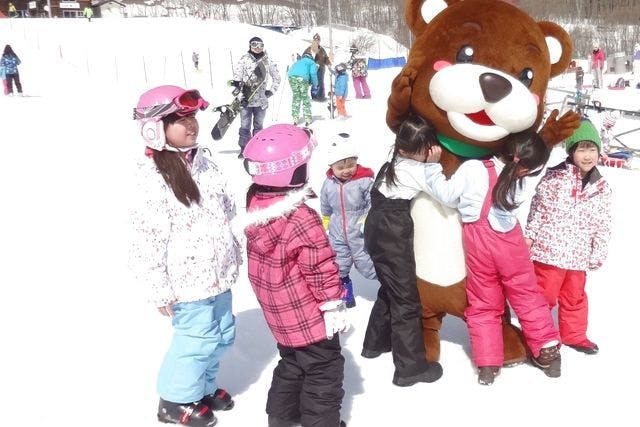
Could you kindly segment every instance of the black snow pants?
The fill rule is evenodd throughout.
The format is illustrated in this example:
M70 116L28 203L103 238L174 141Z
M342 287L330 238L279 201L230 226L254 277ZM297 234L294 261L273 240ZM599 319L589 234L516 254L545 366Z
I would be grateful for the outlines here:
M408 377L420 374L428 369L423 342L421 318L421 307L416 282L416 271L413 244L413 223L410 213L410 200L400 199L387 199L374 184L371 194L371 207L365 222L364 232L365 246L374 264L380 286L377 298L371 312L363 344L364 349L383 352L391 350L396 371L395 376ZM380 179L381 172L375 180Z
M266 409L267 414L283 420L289 420L300 424L304 427L338 427L340 423L340 410L344 392L342 387L344 375L344 358L341 353L341 349L338 333L330 340L324 340L305 347L295 348L286 347L278 344L278 348L281 358L274 370L271 387L269 391Z

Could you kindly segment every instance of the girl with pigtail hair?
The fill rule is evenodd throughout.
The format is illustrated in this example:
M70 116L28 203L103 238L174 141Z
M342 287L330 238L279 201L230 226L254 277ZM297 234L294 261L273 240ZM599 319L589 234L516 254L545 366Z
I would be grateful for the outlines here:
M525 176L537 176L543 169L543 167L549 157L549 150L543 148L544 143L536 133L523 133L512 134L506 141L502 147L500 157L505 160L503 169L498 178L492 194L493 198L493 205L498 209L509 211L515 210L520 204L515 199L518 190L522 190ZM529 171L523 176L524 170Z
M467 273L466 286L468 305L465 314L470 336L473 360L478 369L478 383L485 385L491 385L504 362L501 317L505 309L505 297L517 315L527 344L530 350L532 363L550 377L560 377L561 363L559 348L559 337L545 299L539 289L527 246L515 212L520 203L522 184L525 177L539 174L549 157L549 149L535 132L523 132L507 136L499 153L488 160L466 160L448 180L442 173L442 167L436 163L427 164L426 179L434 198L444 204L459 210L462 222L462 234ZM435 150L434 154L437 159L441 150Z
M416 283L416 267L413 252L413 221L410 215L410 201L421 192L430 192L425 180L426 161L437 161L432 155L437 141L434 128L419 116L410 116L399 127L390 161L384 164L378 174L371 190L371 206L365 222L364 233L365 246L373 262L380 285L377 298L371 312L363 344L362 357L375 358L385 352L391 352L395 370L392 383L403 388L419 382L434 382L442 376L442 366L437 362L427 363L422 335L421 308Z

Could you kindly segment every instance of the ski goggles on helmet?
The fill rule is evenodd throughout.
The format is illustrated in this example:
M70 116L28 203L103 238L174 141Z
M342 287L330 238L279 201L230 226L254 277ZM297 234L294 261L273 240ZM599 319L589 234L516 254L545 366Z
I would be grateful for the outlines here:
M155 118L153 117L161 118L174 113L180 116L185 116L193 113L199 110L204 110L210 105L200 94L198 90L187 90L175 98L168 104L153 105L153 106L141 108L134 108L134 120L146 119Z
M253 48L264 48L264 43L260 41L253 41L251 42L250 43L250 47Z

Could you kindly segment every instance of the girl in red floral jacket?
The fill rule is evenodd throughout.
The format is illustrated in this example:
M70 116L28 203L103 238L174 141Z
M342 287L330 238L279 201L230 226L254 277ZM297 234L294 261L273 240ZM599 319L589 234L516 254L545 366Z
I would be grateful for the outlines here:
M538 283L551 308L558 304L558 316L559 330L562 343L587 354L598 353L598 346L587 338L588 299L585 291L586 271L593 271L599 268L606 259L611 225L611 189L596 167L601 144L597 130L589 120L583 119L581 125L564 144L569 155L565 162L549 169L538 185L531 206L525 233L530 248Z
M266 407L269 427L311 426L324 427L336 427L344 425L340 420L340 409L344 392L342 388L344 361L337 332L344 332L348 327L343 289L333 251L323 227L319 214L304 203L315 196L308 184L308 164L315 142L310 130L290 125L278 124L260 131L250 140L244 151L245 167L252 178L253 184L248 190L246 226L242 226L247 237L248 269L249 279L269 327L276 341L281 358L274 370Z

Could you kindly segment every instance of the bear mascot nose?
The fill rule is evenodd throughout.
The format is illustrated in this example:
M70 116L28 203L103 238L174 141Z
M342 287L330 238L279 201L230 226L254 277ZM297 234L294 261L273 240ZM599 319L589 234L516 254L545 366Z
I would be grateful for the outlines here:
M484 73L480 75L479 80L480 86L484 97L487 102L496 103L506 97L512 90L512 85L506 78L494 73Z

